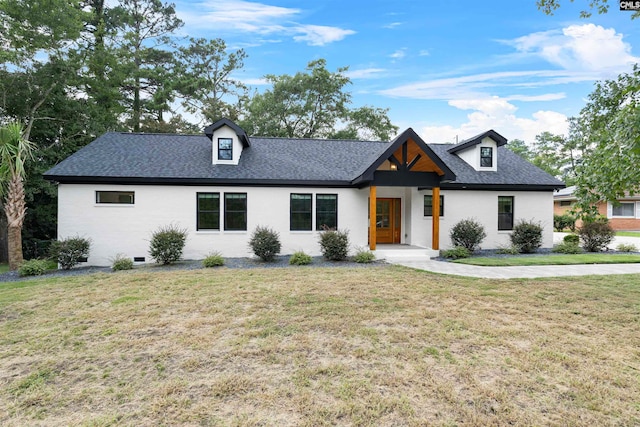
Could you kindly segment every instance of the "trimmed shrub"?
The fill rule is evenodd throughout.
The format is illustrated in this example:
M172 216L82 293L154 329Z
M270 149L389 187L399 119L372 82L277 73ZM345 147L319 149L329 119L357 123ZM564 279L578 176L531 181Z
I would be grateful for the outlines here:
M579 236L575 234L571 234L564 236L563 241L563 242L568 243L572 243L578 245L580 241L580 236Z
M49 249L49 253L52 260L58 263L63 269L68 270L79 263L81 259L88 257L90 249L90 241L87 239L79 237L72 238L68 238L52 242Z
M484 227L479 223L473 219L464 219L454 225L450 233L450 237L454 246L458 247L458 246L466 248L470 252L472 252L479 248L486 235Z
M353 259L356 263L370 263L374 261L375 257L374 253L369 250L364 249L360 249L355 255Z
M467 258L471 256L471 252L466 248L462 246L458 246L451 249L445 250L440 250L440 256L443 258L452 259Z
M18 273L20 277L41 275L46 272L49 266L49 262L47 260L39 259L32 259L22 263L18 269Z
M134 264L132 259L127 257L122 254L118 254L112 261L112 270L115 271L129 270L133 269Z
M312 260L312 257L302 251L299 251L292 254L289 260L289 264L292 265L307 265L311 264Z
M349 245L348 231L330 230L326 231L320 232L319 242L323 256L326 260L341 261L347 258Z
M593 221L585 222L578 231L578 233L582 242L582 247L589 252L598 252L604 250L608 244L612 241L615 236L615 232L610 225L606 218L600 218Z
M638 249L636 245L632 244L619 244L616 248L617 251L622 252L638 252Z
M572 232L575 231L575 227L576 219L573 215L565 214L563 215L554 215L554 229L560 232L566 229L570 229Z
M173 224L161 227L154 231L151 239L149 253L156 262L165 265L167 265L179 260L182 256L188 233L186 229L179 228Z
M249 244L254 254L264 261L266 262L273 261L276 255L280 253L281 245L279 238L279 234L275 231L267 227L258 226L253 232L249 242Z
M569 254L578 254L583 252L583 250L578 243L564 241L558 244L553 247L552 252L556 253Z
M519 248L515 246L511 245L507 246L505 246L499 247L496 251L497 254L514 255L518 255L520 252Z
M224 259L222 256L219 252L213 252L203 259L202 263L204 267L209 268L217 267L219 266L223 266L225 262L224 263Z
M519 221L514 227L510 237L511 242L514 247L518 248L521 253L534 253L542 244L542 238L543 228L540 223L536 223L532 221Z

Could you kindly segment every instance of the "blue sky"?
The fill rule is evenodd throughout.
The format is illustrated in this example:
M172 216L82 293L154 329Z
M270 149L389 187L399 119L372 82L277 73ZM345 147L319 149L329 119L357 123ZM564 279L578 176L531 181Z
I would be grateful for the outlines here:
M519 138L531 143L540 132L566 133L566 118L578 114L597 80L615 78L619 73L631 70L640 53L640 19L630 20L630 12L619 11L617 2L612 0L610 13L582 20L578 14L587 0L564 4L552 17L537 10L534 0L441 1L437 0L302 1L264 0L260 2L237 0L178 0L176 4L177 13L185 23L183 33L193 37L223 38L231 49L243 48L248 55L244 69L236 77L259 90L265 87L262 78L265 74L293 74L304 69L310 60L325 58L330 71L348 65L354 106L368 105L390 108L389 115L401 131L410 126L428 142L448 142L469 137L492 128L509 139Z

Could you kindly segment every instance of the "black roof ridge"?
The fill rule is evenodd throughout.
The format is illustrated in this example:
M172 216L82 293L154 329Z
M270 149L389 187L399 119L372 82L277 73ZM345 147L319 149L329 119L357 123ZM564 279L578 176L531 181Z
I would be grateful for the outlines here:
M287 140L291 141L295 140L312 141L325 141L348 142L354 142L373 143L388 144L391 142L389 141L361 140L357 139L350 139L328 138L314 138L292 137L277 137L263 136L253 135L249 138L269 139L280 140Z
M189 137L193 136L200 137L206 137L205 133L200 134L190 133L187 134L183 133L172 133L150 132L142 132L120 131L111 131L105 133L113 133L127 135L153 135L170 136L174 136L183 137L181 136Z

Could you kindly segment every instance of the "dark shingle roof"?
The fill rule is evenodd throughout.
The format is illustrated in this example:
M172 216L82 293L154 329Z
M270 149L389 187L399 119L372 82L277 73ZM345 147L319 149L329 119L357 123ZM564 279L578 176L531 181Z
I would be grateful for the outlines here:
M477 171L471 166L455 154L449 151L455 144L428 144L432 149L450 168L457 177L453 184L468 185L526 185L560 187L565 187L562 182L547 173L519 156L504 146L498 147L497 154L497 171Z
M361 169L387 147L389 143L359 141L269 138L251 137L251 147L244 149L238 165L212 165L212 141L204 136L190 135L107 133L48 171L44 176L61 181L69 177L184 179L221 181L328 181L350 183Z
M45 173L45 178L61 182L184 183L202 184L307 185L349 186L391 146L391 142L251 137L251 146L244 149L238 165L212 165L212 141L203 135L139 134L111 132L103 135ZM464 186L487 187L505 185L519 186L523 185L561 188L564 184L513 153L505 147L498 148L498 172L477 171L449 150L453 144L428 144L434 153L449 167L456 177L454 182L446 185L450 188Z

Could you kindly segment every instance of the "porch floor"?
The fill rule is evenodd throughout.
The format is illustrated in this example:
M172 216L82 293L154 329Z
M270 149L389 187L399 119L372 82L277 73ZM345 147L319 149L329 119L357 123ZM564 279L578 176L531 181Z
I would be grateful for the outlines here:
M439 256L439 251L428 248L404 244L377 244L374 253L377 259L398 259L407 260L414 259L412 260L428 259Z

